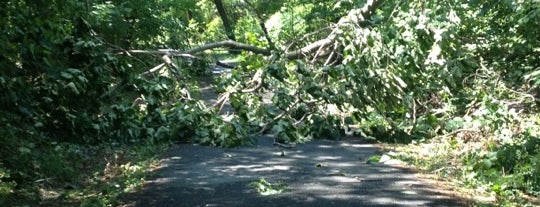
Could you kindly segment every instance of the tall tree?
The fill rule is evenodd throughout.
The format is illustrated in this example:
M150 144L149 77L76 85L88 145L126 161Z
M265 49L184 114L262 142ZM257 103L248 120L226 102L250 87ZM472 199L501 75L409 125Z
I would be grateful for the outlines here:
M231 40L236 41L236 38L234 32L234 25L228 17L227 13L226 11L222 0L212 0L215 5L222 20L226 34L227 37Z

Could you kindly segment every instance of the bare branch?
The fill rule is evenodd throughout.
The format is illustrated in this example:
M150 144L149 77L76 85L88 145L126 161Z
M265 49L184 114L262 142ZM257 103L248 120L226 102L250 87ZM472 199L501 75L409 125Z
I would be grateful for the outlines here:
M176 50L168 49L160 49L156 51L152 50L127 50L123 52L126 53L131 54L129 53L138 54L148 54L165 55L177 57L181 57L190 58L196 59L197 57L191 54Z
M189 50L183 52L189 54L194 54L207 50L216 48L225 47L232 49L239 49L249 51L256 53L265 55L269 55L271 54L269 50L267 49L261 48L243 43L238 42L230 40L226 40L226 41L211 43Z

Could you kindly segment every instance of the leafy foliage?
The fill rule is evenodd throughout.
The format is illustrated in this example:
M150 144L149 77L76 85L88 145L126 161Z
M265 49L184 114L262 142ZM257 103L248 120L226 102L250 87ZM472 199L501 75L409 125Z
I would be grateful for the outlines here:
M283 183L278 184L274 184L270 183L263 178L260 178L259 181L253 182L248 185L251 186L255 188L261 195L272 195L281 193L287 191L287 185Z

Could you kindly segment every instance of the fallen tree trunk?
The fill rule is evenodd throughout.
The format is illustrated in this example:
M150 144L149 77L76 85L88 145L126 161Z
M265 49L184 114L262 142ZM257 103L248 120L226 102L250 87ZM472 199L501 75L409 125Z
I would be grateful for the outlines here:
M225 47L231 49L237 49L254 52L255 53L266 55L270 55L271 51L267 49L258 47L235 41L231 40L227 40L225 41L218 42L214 43L211 43L192 49L183 52L183 53L190 54L194 54L207 50L217 48Z

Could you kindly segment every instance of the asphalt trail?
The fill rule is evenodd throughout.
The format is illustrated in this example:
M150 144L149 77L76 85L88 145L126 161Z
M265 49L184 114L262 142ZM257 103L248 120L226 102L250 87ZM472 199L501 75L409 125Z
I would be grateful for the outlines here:
M378 153L378 148L358 138L348 138L340 141L316 140L288 149L274 146L270 137L259 137L259 143L255 146L227 149L185 144L179 145L166 154L156 176L149 180L141 191L127 195L125 206L285 206L466 206L460 200L444 194L435 188L420 180L411 172L403 168L380 163L370 164L366 162L369 157ZM280 183L286 186L287 191L279 194L264 196L259 194L249 183L260 180L260 177L273 184Z

